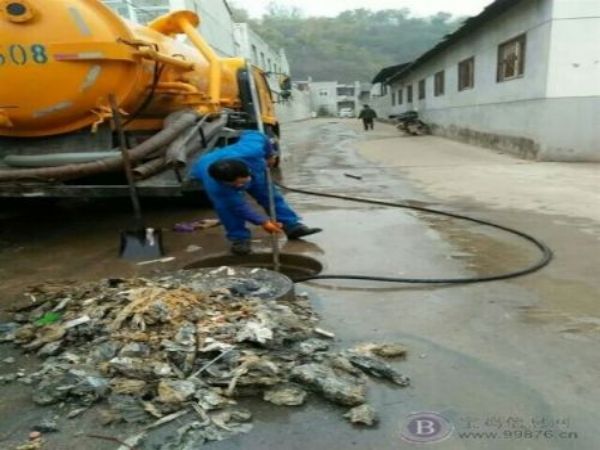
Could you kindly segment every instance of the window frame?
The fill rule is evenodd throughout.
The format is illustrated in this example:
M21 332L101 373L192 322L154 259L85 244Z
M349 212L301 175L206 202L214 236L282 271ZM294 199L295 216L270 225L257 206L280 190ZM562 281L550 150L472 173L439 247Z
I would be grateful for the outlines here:
M426 98L426 78L424 78L418 81L418 100L425 100Z
M509 81L520 78L523 78L525 73L525 68L527 53L527 33L523 33L519 35L501 43L498 45L497 62L497 82L499 83ZM520 45L521 55L516 68L516 74L512 76L506 77L504 76L505 58L503 60L504 53L504 49L510 45L515 43Z
M121 17L139 24L146 24L161 16L169 13L169 4L149 5L145 5L142 0L141 5L134 4L126 0L105 0L103 3L117 13Z
M445 70L437 71L434 75L434 96L437 97L444 96L445 94Z
M252 58L253 62L255 65L259 65L258 52L256 45L252 44L251 47Z
M467 90L472 90L475 86L475 57L473 56L463 60L459 62L457 67L458 81L458 90L459 92ZM463 85L462 82L463 78L462 77L462 69L467 63L472 63L472 69L470 73L470 85Z

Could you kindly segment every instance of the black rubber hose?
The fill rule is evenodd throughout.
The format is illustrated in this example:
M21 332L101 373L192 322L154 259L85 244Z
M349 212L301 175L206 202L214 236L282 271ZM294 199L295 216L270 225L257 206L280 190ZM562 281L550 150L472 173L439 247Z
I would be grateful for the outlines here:
M144 100L136 110L124 120L123 125L127 125L138 118L140 114L142 114L151 103L155 96L156 90L157 87L163 72L165 68L165 65L161 65L157 60L154 65L153 76L153 80L148 94ZM155 51L158 51L159 49L157 45L155 45Z
M340 280L358 280L382 282L414 284L464 284L486 282L510 279L530 274L536 272L549 264L553 257L552 250L542 241L524 232L489 221L449 212L423 207L387 201L368 199L337 194L318 192L286 186L280 183L276 183L277 186L287 191L306 195L337 199L353 202L414 210L427 213L449 217L495 228L519 237L534 245L541 253L539 260L533 264L525 268L495 275L457 278L405 278L361 275L351 275L319 274L293 279L296 283L314 280L336 279Z

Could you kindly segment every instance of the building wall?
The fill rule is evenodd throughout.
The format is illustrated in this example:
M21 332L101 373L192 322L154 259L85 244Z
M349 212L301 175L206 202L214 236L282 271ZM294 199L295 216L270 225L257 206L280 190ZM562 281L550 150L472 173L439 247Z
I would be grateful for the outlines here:
M311 98L313 111L319 114L324 113L327 115L337 115L337 82L312 82L310 85Z
M239 49L239 53L266 72L272 72L278 74L290 75L290 68L284 50L276 50L272 48L257 34L245 23L238 23L234 25L234 37Z
M336 82L327 81L323 82L310 82L311 95L313 112L318 114L323 113L333 116L336 116L342 108L351 108L357 115L362 105L370 103L371 91L371 85L367 83L362 83L357 81L351 84L343 84Z
M391 92L390 88L387 84L383 83L376 83L371 87L370 98L370 104L372 108L376 111L380 119L385 119L393 114L392 109Z
M185 4L183 9L190 9L197 12L201 20L200 31L207 41L220 56L227 57L232 57L237 56L234 38L234 21L227 6L223 0L202 1L198 0L171 0L172 2L179 1Z
M431 125L434 132L445 136L512 152L526 158L545 160L579 161L600 160L599 136L593 122L599 123L597 90L599 86L596 66L600 66L597 47L586 41L598 35L598 24L592 25L593 18L576 18L581 11L597 16L597 11L585 0L535 0L522 2L476 32L467 36L390 87L393 91L404 90L404 104L391 106L390 110L393 114L417 109L424 121ZM526 56L524 77L497 82L497 65L498 45L526 32ZM475 81L473 89L458 92L458 63L471 56L475 56ZM445 70L445 95L434 97L434 73ZM426 79L426 99L418 100L418 81ZM410 83L413 87L413 103L407 104L406 87ZM575 55L583 70L577 72L571 61ZM573 33L574 29L579 29L580 33Z
M285 77L291 77L289 63L286 55L283 49L276 50L271 47L256 33L251 29L247 23L236 23L234 26L234 37L237 54L245 58L266 72L268 82L277 102L279 99L281 90L280 85L281 80Z
M371 83L358 83L357 98L357 107L360 108L364 104L370 104L371 100L371 87L372 87Z
M600 96L600 2L587 0L555 0L554 4L550 54L549 73L547 88L547 97L565 97Z
M286 123L303 120L311 118L312 108L311 96L310 91L300 90L294 87L292 90L292 96L291 101L280 102L275 105L276 114L281 123Z
M155 18L168 12L170 8L170 0L141 0L133 2L126 0L103 0L103 2L117 12L122 17L133 22L140 23L147 23Z
M389 87L394 91L404 88L404 103L391 109L395 112L401 112L412 109L419 111L469 107L476 104L480 106L515 101L524 101L545 97L550 30L550 11L545 7L548 2L536 0L528 2L524 2L508 11L491 24L470 35L420 67L401 83L394 83ZM498 45L525 32L527 33L525 77L497 83L497 59ZM475 57L474 89L458 91L458 63L471 57ZM445 70L445 95L434 97L434 73ZM426 78L426 100L418 100L418 81ZM406 103L406 88L409 84L413 84L413 104Z

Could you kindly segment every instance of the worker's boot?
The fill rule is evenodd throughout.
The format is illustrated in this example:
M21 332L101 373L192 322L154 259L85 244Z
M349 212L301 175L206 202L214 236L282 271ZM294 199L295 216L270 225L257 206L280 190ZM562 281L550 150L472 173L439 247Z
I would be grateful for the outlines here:
M312 228L307 226L303 224L298 224L291 227L285 227L285 232L289 240L293 240L300 239L304 237L321 232L323 230L320 228Z
M231 247L231 251L234 255L243 256L248 255L252 252L250 240L240 240L238 241L232 241Z

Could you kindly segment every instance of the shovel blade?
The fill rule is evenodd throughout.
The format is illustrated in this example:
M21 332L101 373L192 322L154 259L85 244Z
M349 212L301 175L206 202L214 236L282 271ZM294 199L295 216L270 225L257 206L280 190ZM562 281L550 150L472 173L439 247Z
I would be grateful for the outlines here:
M164 254L161 231L150 228L136 230L129 230L121 232L120 253L121 258L131 261L143 261L161 258Z

